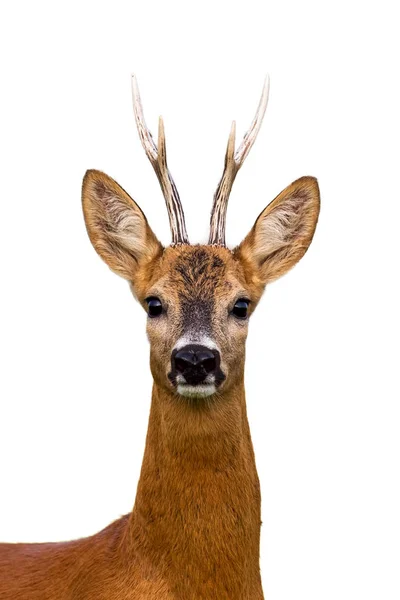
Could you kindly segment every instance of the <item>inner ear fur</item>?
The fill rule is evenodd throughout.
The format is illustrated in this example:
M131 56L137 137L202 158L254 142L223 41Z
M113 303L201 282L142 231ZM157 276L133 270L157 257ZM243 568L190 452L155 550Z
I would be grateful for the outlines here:
M312 240L318 219L320 204L319 186L315 178L307 176L295 181L284 190L262 211L248 235L234 252L239 258L252 265L258 278L265 284L278 278L284 274L300 260L307 250Z
M99 255L114 272L128 280L132 280L140 264L150 260L161 254L163 249L150 227L144 214L140 208L118 183L101 171L90 170L84 175L82 190L82 200L83 210L87 231L92 244Z

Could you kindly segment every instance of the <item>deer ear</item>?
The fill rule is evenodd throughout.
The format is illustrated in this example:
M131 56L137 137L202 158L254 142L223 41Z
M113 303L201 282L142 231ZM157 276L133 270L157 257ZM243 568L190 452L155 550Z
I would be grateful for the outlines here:
M163 251L162 246L148 225L146 217L139 207L125 191L112 179L102 172L94 170L88 170L84 176L82 191L82 200L85 222L89 237L95 249L100 256L114 272L128 280L132 280L139 265L143 262L153 259Z
M320 203L319 187L316 179L312 177L302 177L294 182L283 191L262 211L248 235L235 251L239 258L253 265L258 276L264 285L276 279L284 274L300 260L307 250L312 240L318 219Z

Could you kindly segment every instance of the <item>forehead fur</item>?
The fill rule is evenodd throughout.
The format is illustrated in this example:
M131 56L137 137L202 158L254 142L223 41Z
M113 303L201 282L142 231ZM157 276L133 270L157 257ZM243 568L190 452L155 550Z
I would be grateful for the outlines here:
M254 285L249 277L249 272L245 270L241 260L230 250L224 247L201 245L182 245L180 246L166 248L161 257L156 260L149 270L148 264L145 269L141 270L139 281L135 281L135 287L138 295L144 297L150 288L158 282L162 281L163 285L170 287L181 294L200 297L204 299L214 297L217 290L229 288L234 279L244 288L250 290ZM258 295L258 290L254 289L254 294Z
M226 278L229 267L230 257L228 253L224 256L211 247L195 246L197 247L187 248L177 254L171 266L171 272L169 278L169 283L173 286L179 289L182 296L193 295L200 295L205 299L209 298L213 296L217 287L221 285L226 285Z

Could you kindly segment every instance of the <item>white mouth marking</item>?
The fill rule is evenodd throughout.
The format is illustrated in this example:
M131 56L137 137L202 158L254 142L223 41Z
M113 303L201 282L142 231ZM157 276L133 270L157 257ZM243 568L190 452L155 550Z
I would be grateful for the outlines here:
M178 383L177 387L177 391L180 395L191 398L204 398L210 396L216 392L216 385L208 383L203 384L193 385Z

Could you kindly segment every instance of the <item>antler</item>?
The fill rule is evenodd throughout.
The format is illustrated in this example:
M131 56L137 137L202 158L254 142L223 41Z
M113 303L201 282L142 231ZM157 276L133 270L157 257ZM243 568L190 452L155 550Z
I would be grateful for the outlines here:
M255 141L261 126L268 102L269 90L269 78L267 75L264 85L260 101L254 118L239 147L235 153L235 142L236 126L235 121L233 121L229 137L225 158L225 165L223 174L215 193L211 215L209 243L214 245L225 246L225 231L227 206L233 183L238 172Z
M178 244L189 243L187 235L183 210L178 192L172 177L167 166L165 134L163 121L161 117L159 118L158 137L158 149L154 141L152 135L145 122L139 90L135 75L132 75L132 89L134 113L140 139L147 156L153 167L157 176L166 202L172 235L172 241L173 245Z

